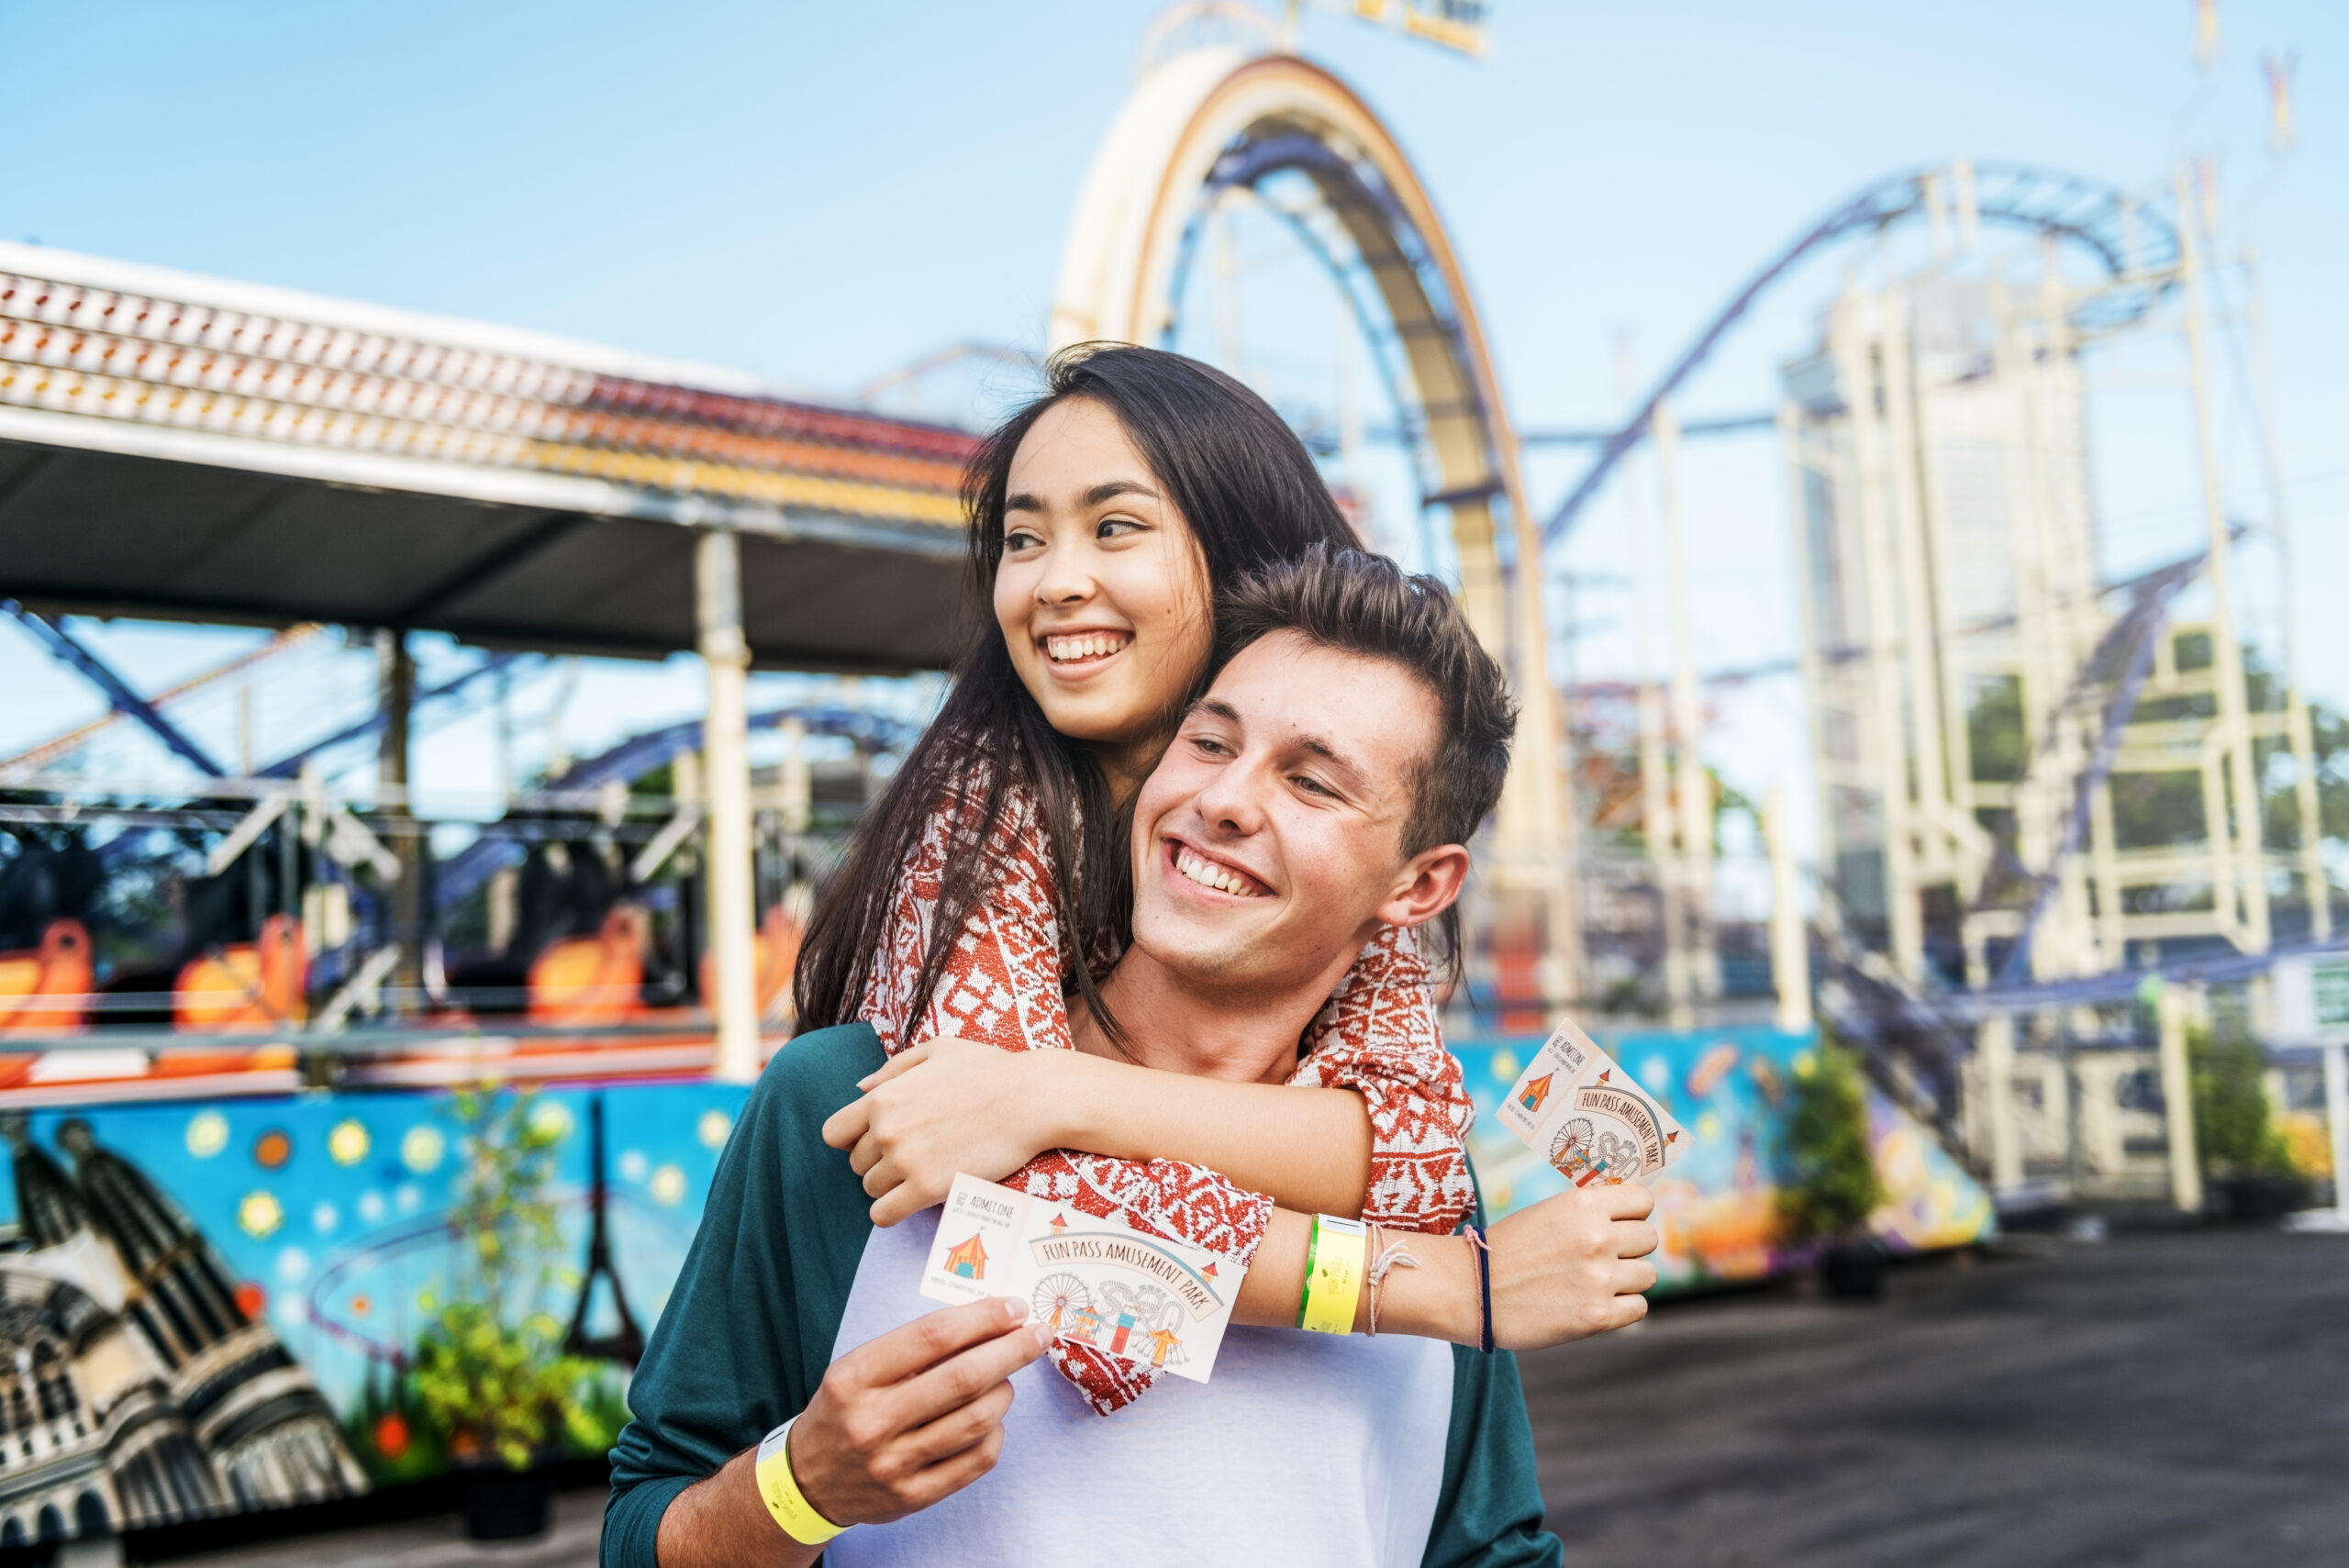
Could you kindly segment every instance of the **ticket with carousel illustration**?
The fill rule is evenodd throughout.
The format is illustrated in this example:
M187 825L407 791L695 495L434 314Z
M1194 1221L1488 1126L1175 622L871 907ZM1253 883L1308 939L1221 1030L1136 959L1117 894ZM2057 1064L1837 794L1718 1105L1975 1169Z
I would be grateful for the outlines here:
M957 1175L945 1202L920 1288L924 1296L955 1305L994 1296L1027 1300L1032 1316L1063 1340L1086 1343L1106 1354L1201 1383L1207 1382L1245 1270L1230 1260L1190 1244L1142 1233L1117 1220L1103 1218L963 1173Z
M1515 1083L1497 1112L1499 1121L1575 1185L1615 1184L1653 1176L1683 1150L1683 1131L1663 1106L1571 1022L1562 1022Z

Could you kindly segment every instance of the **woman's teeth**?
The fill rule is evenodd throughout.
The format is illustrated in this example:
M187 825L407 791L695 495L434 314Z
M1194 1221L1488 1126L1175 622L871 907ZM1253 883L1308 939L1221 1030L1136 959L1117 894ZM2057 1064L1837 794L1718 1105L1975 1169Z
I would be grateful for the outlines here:
M1249 897L1260 895L1252 884L1237 875L1222 869L1186 850L1178 848L1174 859L1178 870L1187 878L1197 884L1237 896Z
M1107 655L1119 651L1129 639L1125 635L1095 633L1051 636L1043 639L1048 657L1057 662Z

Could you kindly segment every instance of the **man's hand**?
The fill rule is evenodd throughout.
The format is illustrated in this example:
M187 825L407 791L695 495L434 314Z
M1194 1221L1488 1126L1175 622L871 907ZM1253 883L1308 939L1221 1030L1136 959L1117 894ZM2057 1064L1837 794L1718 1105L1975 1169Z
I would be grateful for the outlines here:
M852 1351L831 1364L789 1439L792 1470L808 1504L835 1524L884 1522L926 1507L976 1480L993 1468L1002 1444L1001 1419L1014 1399L1009 1376L1041 1355L1048 1342L1041 1328L1028 1329L1026 1304L1008 1298L995 1298L928 1314Z
M1645 1292L1655 1284L1658 1272L1647 1259L1659 1244L1658 1232L1647 1219L1653 1207L1653 1195L1642 1184L1571 1188L1507 1217L1489 1228L1493 1329L1497 1345L1510 1349L1539 1349L1620 1328L1646 1316Z
M1060 1145L1053 1113L1059 1099L1048 1082L1062 1051L1016 1051L942 1035L905 1050L860 1084L863 1095L829 1118L821 1130L826 1144L851 1151L851 1163L874 1201L870 1215L875 1226L887 1227L943 1201L958 1171L990 1181L1007 1178L1039 1153Z
M1013 1399L1009 1376L1044 1352L1044 1330L1026 1326L1027 1308L1017 1300L996 1298L932 1312L859 1347L833 1363L789 1435L789 1462L803 1496L824 1518L840 1526L885 1522L930 1506L988 1473L1001 1452L1003 1418ZM733 1568L747 1563L794 1567L815 1561L818 1549L795 1541L777 1527L758 1494L752 1448L673 1500L660 1525L656 1552L662 1568Z

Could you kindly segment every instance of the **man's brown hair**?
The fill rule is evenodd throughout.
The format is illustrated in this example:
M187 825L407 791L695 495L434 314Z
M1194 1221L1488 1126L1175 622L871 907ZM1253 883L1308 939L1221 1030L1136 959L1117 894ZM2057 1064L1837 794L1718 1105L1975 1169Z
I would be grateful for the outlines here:
M1402 854L1407 858L1439 845L1467 842L1499 803L1518 712L1501 667L1480 644L1450 591L1432 576L1408 574L1386 557L1315 543L1297 558L1260 567L1241 577L1218 598L1217 669L1264 637L1288 630L1320 647L1393 663L1417 678L1435 700L1440 717L1439 736L1420 759L1412 783L1413 806L1403 830Z

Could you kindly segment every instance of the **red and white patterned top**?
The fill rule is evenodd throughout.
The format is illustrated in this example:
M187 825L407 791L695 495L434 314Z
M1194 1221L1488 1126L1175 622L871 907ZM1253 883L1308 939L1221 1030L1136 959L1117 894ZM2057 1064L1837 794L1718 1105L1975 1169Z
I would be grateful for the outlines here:
M989 845L977 842L984 779L948 795L935 810L900 884L884 952L878 954L859 1008L891 1054L919 1040L947 1033L1011 1050L1074 1049L1064 995L1078 960L1057 917L1056 884L1033 792L1011 785ZM1364 1097L1373 1130L1372 1169L1362 1216L1383 1226L1448 1234L1475 1202L1462 1140L1474 1114L1459 1065L1442 1045L1429 970L1411 930L1388 927L1367 946L1308 1029L1292 1085L1354 1089ZM1009 1185L1152 1232L1193 1242L1245 1264L1252 1261L1275 1205L1268 1196L1245 1191L1207 1168L1172 1160L1135 1162L1063 1149L1041 1155L1008 1179ZM1103 1416L1121 1407L1152 1384L1152 1369L1114 1362L1085 1346L1056 1342L1052 1359ZM966 919L930 995L914 995L948 868L959 875L989 875L991 885Z

